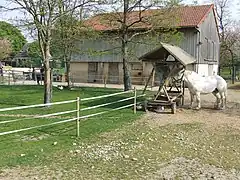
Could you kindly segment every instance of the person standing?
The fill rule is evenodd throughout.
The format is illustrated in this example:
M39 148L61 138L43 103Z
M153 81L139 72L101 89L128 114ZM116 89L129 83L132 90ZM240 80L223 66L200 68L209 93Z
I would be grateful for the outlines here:
M1 61L0 62L0 75L3 76L3 65Z
M35 67L33 67L32 70L32 80L34 80L35 82L36 78L36 74Z

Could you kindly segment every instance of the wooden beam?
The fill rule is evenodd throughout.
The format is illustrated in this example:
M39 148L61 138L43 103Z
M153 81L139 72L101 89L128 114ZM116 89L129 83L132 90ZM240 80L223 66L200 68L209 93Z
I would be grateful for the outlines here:
M154 71L154 66L151 72L151 74L150 74L145 86L143 91L142 94L144 94L146 90L150 80L153 75Z

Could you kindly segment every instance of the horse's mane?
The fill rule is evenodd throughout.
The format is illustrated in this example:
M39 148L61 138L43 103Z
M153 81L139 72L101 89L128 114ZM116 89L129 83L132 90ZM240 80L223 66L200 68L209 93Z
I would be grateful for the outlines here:
M193 71L187 70L185 70L184 73L185 78L190 79L198 79L202 77L197 73Z

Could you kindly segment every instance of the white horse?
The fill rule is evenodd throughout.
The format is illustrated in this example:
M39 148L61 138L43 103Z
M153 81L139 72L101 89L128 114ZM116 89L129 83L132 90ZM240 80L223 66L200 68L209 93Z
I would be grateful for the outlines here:
M193 71L185 70L184 73L184 81L187 83L191 98L191 102L190 107L191 109L193 105L194 98L196 95L197 107L196 109L200 109L201 105L200 94L207 94L212 93L216 98L216 104L214 107L218 109L225 109L226 105L227 88L227 84L226 82L221 76L215 75L203 77L195 72Z

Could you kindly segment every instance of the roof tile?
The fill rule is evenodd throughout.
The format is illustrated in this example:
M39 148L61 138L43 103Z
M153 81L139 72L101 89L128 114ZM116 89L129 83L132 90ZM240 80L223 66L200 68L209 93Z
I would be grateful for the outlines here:
M171 22L170 23L170 24L178 27L197 27L205 18L209 12L209 11L213 9L213 4L209 4L211 5L188 6L181 6L172 8L171 10L167 9L157 9L147 10L142 13L141 16L145 22L136 23L131 27L135 29L140 28L150 28L152 25L148 19L159 16L166 16L167 14L174 13L171 15L174 15L175 19L169 20L170 19L168 18L164 18ZM96 30L101 31L112 30L116 30L120 29L121 25L122 24L116 20L121 20L123 16L123 12L117 12L115 13L106 13L97 15L93 17L86 21L86 24ZM130 13L128 13L127 22L128 25L134 22L139 19L139 11L133 11ZM161 20L160 26L162 26L163 22L162 23L163 17Z

